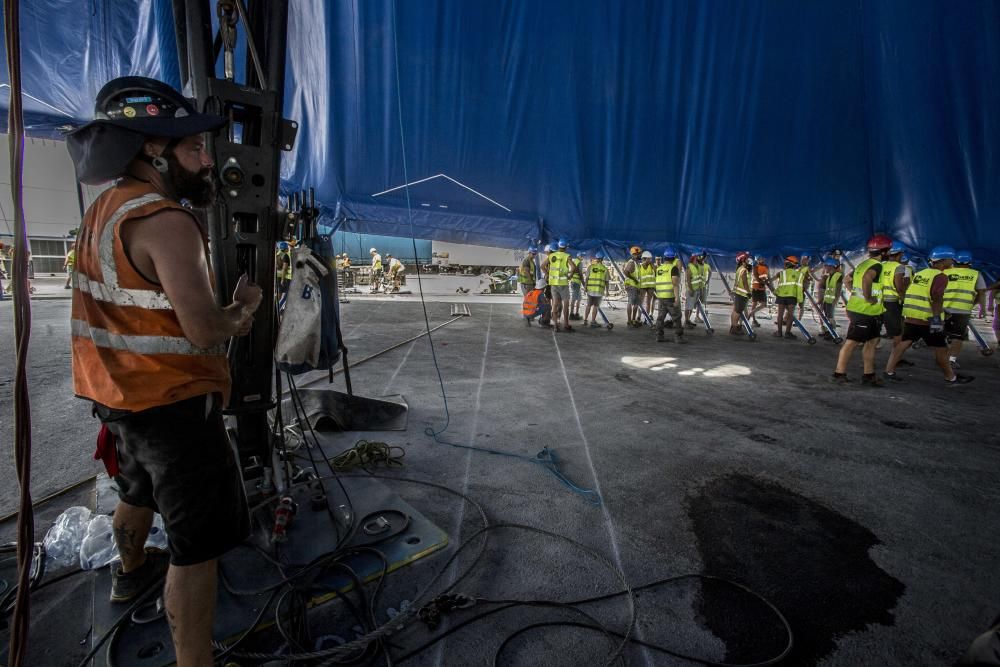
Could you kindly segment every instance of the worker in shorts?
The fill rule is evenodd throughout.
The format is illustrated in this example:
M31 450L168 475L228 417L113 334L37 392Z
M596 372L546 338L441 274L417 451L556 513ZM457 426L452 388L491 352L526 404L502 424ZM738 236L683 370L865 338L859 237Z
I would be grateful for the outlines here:
M536 246L530 246L527 254L520 264L518 270L518 281L522 294L525 295L534 288L536 281L536 260L538 252Z
M704 308L707 303L707 284L709 273L709 268L705 261L707 254L705 250L699 254L692 254L687 267L686 276L686 284L687 290L684 317L684 325L688 328L695 328L696 324L691 319L692 313L698 303Z
M779 272L777 285L775 289L775 294L777 306L777 312L776 321L777 327L773 335L780 338L793 339L797 336L791 332L795 309L798 304L801 290L799 260L796 256L789 256L785 258L784 268Z
M876 347L881 336L883 308L882 299L882 264L892 244L892 239L883 234L876 234L870 238L866 246L868 257L856 266L850 277L851 291L847 306L849 325L846 338L840 350L836 367L830 381L838 385L848 383L847 366L854 352L859 345L863 346L863 373L862 384L875 387L885 384L875 374L875 363Z
M641 262L636 270L636 274L639 284L639 298L640 308L644 309L647 314L651 315L653 311L652 306L654 297L656 274L657 267L653 265L653 254L649 251L644 251L641 255ZM676 323L680 324L679 318ZM673 326L673 319L670 325Z
M741 315L745 314L751 295L751 280L750 275L751 265L749 252L744 251L736 254L736 272L732 289L733 307L731 314L731 325L729 331L730 335L741 335L745 334L741 321Z
M949 360L953 368L960 368L958 359L964 341L968 340L972 312L976 305L985 303L985 297L987 286L981 273L972 267L973 258L970 251L963 250L956 253L954 265L944 271L949 281L944 297L945 331L949 341Z
M757 312L767 308L767 289L770 282L769 268L766 259L762 256L757 256L754 261L754 265L752 271L752 305L750 313L750 318L753 326L757 328L761 326L756 317Z
M569 318L572 320L581 320L580 309L582 297L583 285L583 268L585 265L585 253L580 252L576 254L575 269L570 278L570 313Z
M921 340L934 352L936 364L943 371L945 382L952 386L970 382L975 378L956 374L948 359L948 339L945 330L944 316L950 277L947 272L952 266L956 254L950 246L937 246L929 254L930 267L916 273L904 297L902 312L904 320L901 342L894 346L886 367L885 377L898 383L904 380L895 372L899 361L916 340Z
M383 273L383 265L382 258L375 247L371 247L369 252L371 257L371 293L377 292L379 283Z
M388 264L388 277L392 284L392 292L398 292L400 288L402 277L405 272L405 267L402 262L391 254L387 254L386 257Z
M841 289L843 277L842 267L839 259L828 255L824 260L824 270L818 283L822 285L820 301L826 318L833 329L837 329L836 316L836 306L841 297ZM822 337L828 339L834 337L827 331L823 331Z
M608 290L608 269L603 263L604 254L598 251L593 258L587 270L585 282L588 302L584 314L584 321L590 320L589 327L594 328L600 327L596 321L602 301Z
M885 331L885 337L892 339L893 348L901 342L903 323L902 309L904 296L909 283L907 275L907 267L900 261L905 250L902 243L894 241L888 253L888 258L882 264L882 291L885 310L883 317L883 323ZM905 359L900 361L900 365L909 366L913 363Z
M681 283L680 266L676 251L673 247L668 246L663 253L663 262L655 269L654 290L658 307L656 321L656 342L665 342L664 328L665 317L669 313L676 324L674 328L674 342L679 343L686 343L684 336L685 329L681 322L680 287Z
M575 266L567 250L568 242L560 238L557 250L551 253L543 263L541 268L551 293L552 309L552 319L557 332L573 332L574 330L569 324L569 282L571 274L575 271ZM560 328L560 318L563 322Z
M627 326L631 328L642 326L642 321L639 308L640 302L640 292L637 271L642 261L641 257L642 249L638 246L631 246L630 251L630 258L623 267L624 283L627 296L627 304L626 308L627 318Z

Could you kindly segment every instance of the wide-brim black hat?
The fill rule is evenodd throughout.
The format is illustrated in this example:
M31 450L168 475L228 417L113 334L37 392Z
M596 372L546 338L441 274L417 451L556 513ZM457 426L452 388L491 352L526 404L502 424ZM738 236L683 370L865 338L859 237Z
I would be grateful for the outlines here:
M94 184L108 181L122 174L129 163L138 153L145 139L151 137L178 139L217 130L226 124L226 119L216 114L198 112L192 103L167 84L144 77L122 77L108 82L98 94L95 104L95 119L67 134L66 139L70 154L77 168L77 176L81 182Z

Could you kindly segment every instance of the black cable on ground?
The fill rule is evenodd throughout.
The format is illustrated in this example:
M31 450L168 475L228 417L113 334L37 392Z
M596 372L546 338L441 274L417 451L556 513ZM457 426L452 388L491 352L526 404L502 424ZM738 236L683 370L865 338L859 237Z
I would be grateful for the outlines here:
M30 492L31 464L31 415L27 376L28 352L31 330L31 311L28 276L29 245L23 203L24 125L22 102L19 0L6 0L4 4L4 29L9 88L8 129L10 183L15 225L15 251L12 269L15 366L14 379L14 459L19 488L19 511L17 521L17 551L18 573L14 597L14 612L11 620L8 661L9 667L19 667L27 661L30 618L30 570L32 558L31 546L34 540L34 517Z

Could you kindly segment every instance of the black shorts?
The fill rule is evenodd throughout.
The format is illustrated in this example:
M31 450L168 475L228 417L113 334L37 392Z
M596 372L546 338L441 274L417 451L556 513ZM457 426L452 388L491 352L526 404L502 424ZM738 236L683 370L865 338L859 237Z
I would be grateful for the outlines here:
M136 412L113 410L102 405L95 405L96 413L117 438L119 473L115 478L120 500L131 505L153 509L161 514L168 538L172 564L180 566L193 565L217 558L241 543L250 533L250 519L241 475L229 442L222 415L221 395L204 395L167 405Z
M753 303L762 303L766 304L767 300L767 296L766 291L762 290L754 290L752 293L752 299Z
M971 314L956 314L952 313L947 315L948 319L945 322L945 332L949 340L969 340L969 335L968 330L971 320Z
M776 302L778 305L791 306L795 306L799 303L796 296L776 296Z
M930 325L916 325L905 321L902 331L902 341L910 341L923 340L928 348L942 348L947 347L947 337L944 331L930 333Z
M884 302L885 312L883 315L883 320L886 335L890 337L895 337L901 335L903 328L902 305L900 302L895 302L890 301Z
M748 302L748 298L749 297L733 293L733 297L734 309L737 312L745 312Z
M860 314L848 311L849 325L847 335L847 339L862 343L879 338L881 334L882 324L881 316L875 316Z

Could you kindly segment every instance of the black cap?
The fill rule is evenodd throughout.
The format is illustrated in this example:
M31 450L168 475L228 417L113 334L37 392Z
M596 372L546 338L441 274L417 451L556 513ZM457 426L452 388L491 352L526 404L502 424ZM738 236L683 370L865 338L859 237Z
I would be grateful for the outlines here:
M100 183L119 176L138 153L146 137L162 137L177 139L219 129L227 123L225 118L215 114L200 113L190 101L170 86L162 82L144 77L120 77L105 84L98 94L95 104L94 120L68 133L66 137L69 150L77 169L78 179L85 183Z

